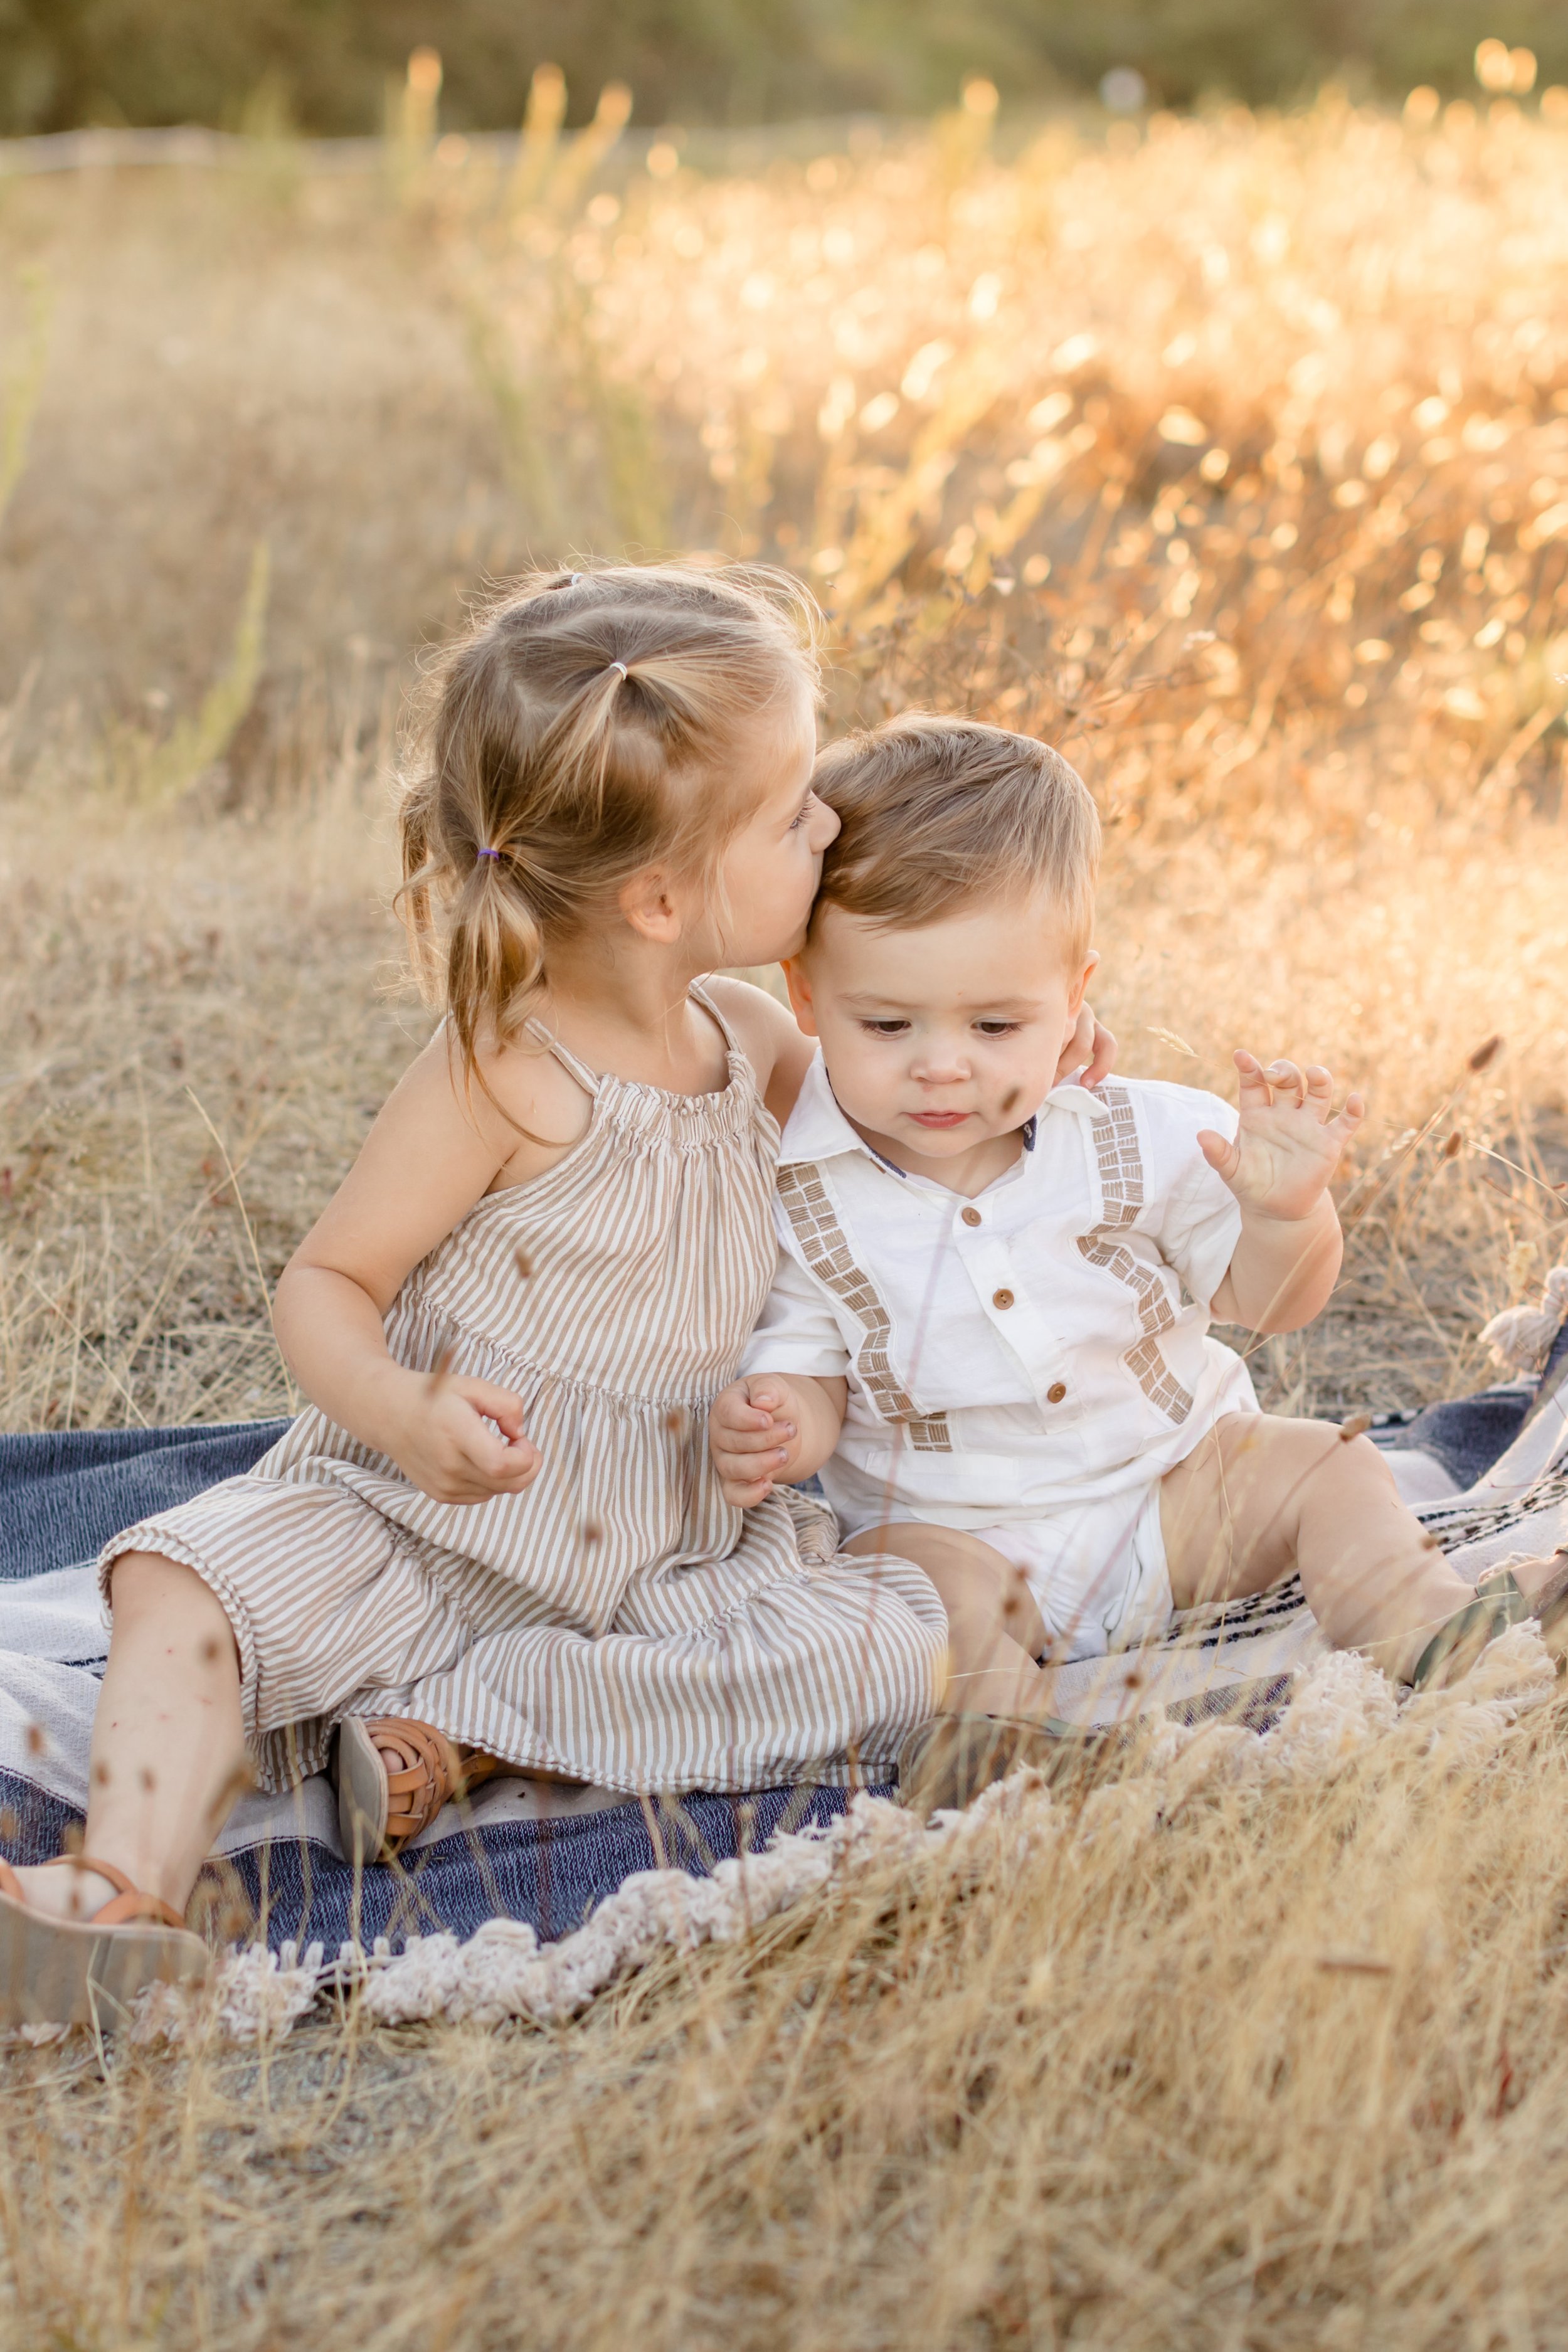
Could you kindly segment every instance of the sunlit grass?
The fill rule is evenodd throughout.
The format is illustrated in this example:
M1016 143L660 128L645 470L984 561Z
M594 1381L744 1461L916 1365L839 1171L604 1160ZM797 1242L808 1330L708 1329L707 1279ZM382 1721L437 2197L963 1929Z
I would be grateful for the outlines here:
M398 982L385 799L397 682L479 572L657 541L796 564L835 611L829 725L919 700L1046 732L1084 766L1109 820L1097 1001L1121 1034L1123 1067L1224 1088L1233 1043L1324 1055L1374 1109L1347 1186L1347 1276L1321 1325L1257 1358L1267 1393L1302 1411L1422 1402L1486 1377L1475 1329L1567 1252L1568 854L1561 713L1568 618L1568 129L1515 110L1223 116L1103 135L1061 122L1003 153L982 91L945 124L728 175L563 155L544 106L521 182L411 130L392 173L350 184L273 153L245 175L23 188L0 223L0 252L47 269L55 340L0 548L10 710L0 717L0 1390L8 1427L259 1415L289 1406L261 1297L426 1024ZM1557 2340L1563 2145L1560 1732L1533 1717L1484 1769L1368 1753L1331 1786L1214 1793L1164 1819L1147 1784L1081 1838L1069 1804L972 1876L880 1874L729 1951L662 1961L570 2028L373 2034L350 2015L262 2056L62 2050L8 2059L0 2090L0 2309L18 2344L249 2347L349 2330L364 2347L1047 2347L1475 2352ZM233 672L248 565L265 540L273 567L258 698L205 776L148 802L147 767Z

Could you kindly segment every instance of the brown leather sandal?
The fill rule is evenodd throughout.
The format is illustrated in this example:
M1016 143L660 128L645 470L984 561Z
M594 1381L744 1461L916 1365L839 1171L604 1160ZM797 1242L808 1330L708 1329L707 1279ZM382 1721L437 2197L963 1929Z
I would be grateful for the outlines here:
M67 1855L49 1865L98 1874L117 1890L108 1902L85 1919L63 1919L40 1911L28 1902L23 1883L10 1864L0 1860L0 2024L95 2024L107 2029L127 2021L135 1994L155 1983L195 1985L210 1973L211 1956L205 1944L185 1927L181 1913L162 1899L139 1888L115 1865L84 1855Z
M435 1727L413 1718L347 1718L341 1724L333 1763L343 1855L353 1864L391 1860L436 1819L447 1801L466 1795L490 1778L512 1769L501 1759L463 1750ZM389 1765L388 1753L399 1760Z

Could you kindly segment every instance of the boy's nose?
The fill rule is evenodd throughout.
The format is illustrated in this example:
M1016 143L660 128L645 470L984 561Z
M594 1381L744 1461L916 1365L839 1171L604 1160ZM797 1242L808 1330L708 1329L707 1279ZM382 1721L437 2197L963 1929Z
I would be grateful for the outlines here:
M967 1060L957 1047L932 1043L918 1052L910 1066L912 1076L925 1084L952 1084L964 1082L971 1076Z
M825 803L816 801L811 836L813 849L820 854L835 840L841 829L841 820L837 813Z

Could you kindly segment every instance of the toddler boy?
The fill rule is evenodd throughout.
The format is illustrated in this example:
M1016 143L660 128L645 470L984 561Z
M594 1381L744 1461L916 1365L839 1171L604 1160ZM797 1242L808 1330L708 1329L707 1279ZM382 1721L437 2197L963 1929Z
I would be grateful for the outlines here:
M1043 744L976 723L913 715L834 747L820 761L815 788L839 815L805 950L787 969L795 1014L821 1047L784 1132L777 1191L778 1276L736 1382L714 1403L710 1444L730 1500L743 1507L817 1471L852 1550L912 1559L935 1583L950 1616L949 1713L1038 1719L1047 1712L1049 1663L1098 1654L1159 1633L1177 1609L1259 1591L1296 1568L1324 1633L1410 1681L1446 1674L1531 1605L1515 1581L1480 1601L1428 1543L1372 1444L1321 1423L1261 1414L1243 1360L1208 1335L1211 1318L1264 1334L1305 1325L1326 1303L1341 1265L1342 1237L1327 1184L1363 1112L1357 1095L1333 1118L1330 1073L1238 1054L1240 1117L1213 1094L1150 1079L1051 1086L1098 959L1090 945L1100 825L1076 772Z

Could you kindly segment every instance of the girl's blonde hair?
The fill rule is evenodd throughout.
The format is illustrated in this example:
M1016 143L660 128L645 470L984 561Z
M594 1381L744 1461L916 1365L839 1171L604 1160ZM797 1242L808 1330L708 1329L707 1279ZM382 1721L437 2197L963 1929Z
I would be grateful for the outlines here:
M454 1045L471 1073L480 1040L510 1043L549 971L550 948L602 919L626 881L657 862L687 876L710 871L756 800L746 736L759 719L817 691L821 616L808 592L784 573L737 567L706 570L673 564L532 575L494 602L434 668L424 763L404 794L400 814L404 879L399 897L420 979L447 1006Z

